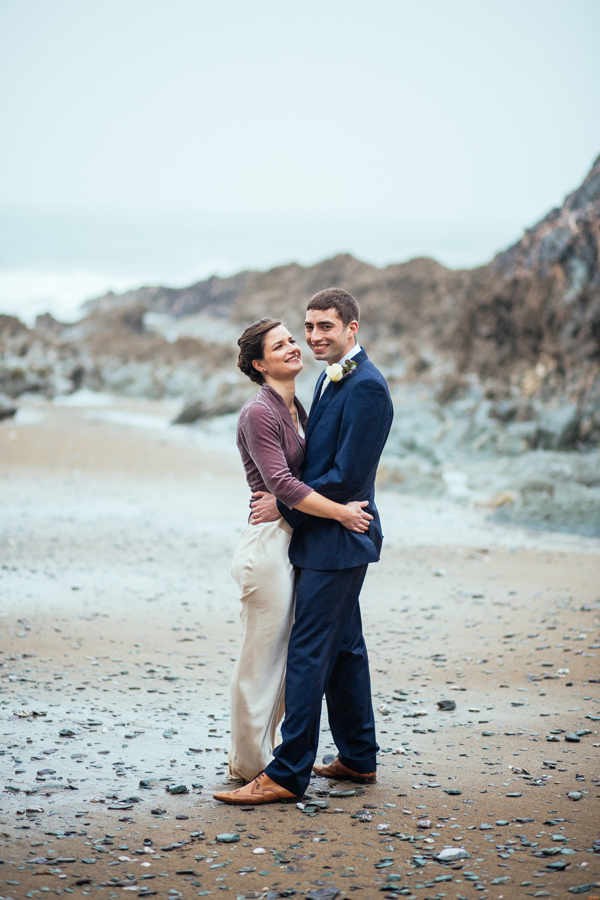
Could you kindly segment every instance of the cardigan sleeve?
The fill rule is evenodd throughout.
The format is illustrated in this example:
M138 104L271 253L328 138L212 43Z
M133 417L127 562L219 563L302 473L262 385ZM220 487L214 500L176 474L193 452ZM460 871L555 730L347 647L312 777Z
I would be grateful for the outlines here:
M248 452L257 468L269 492L282 501L287 507L292 508L313 491L311 488L292 475L282 447L281 424L273 411L265 404L256 404L248 409L241 428L242 436Z

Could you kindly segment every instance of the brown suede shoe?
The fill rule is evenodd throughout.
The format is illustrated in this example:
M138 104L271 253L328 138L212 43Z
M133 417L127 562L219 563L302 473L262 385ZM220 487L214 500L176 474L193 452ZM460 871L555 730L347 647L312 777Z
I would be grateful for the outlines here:
M313 771L316 775L336 780L345 780L360 784L369 784L376 783L376 772L365 774L355 772L343 765L337 756L331 764L322 766L318 765L313 765Z
M214 799L231 804L256 805L277 802L287 802L293 800L299 800L300 798L279 785L267 776L265 772L261 772L251 782L236 790L220 792L213 794Z

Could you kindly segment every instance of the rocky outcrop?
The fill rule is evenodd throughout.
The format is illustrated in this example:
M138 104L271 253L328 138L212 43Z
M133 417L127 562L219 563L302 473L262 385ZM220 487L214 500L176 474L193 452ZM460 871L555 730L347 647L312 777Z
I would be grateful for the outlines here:
M586 391L581 377L596 376L600 357L600 157L582 186L567 198L562 208L553 210L534 228L528 230L521 241L496 257L492 263L476 274L468 288L451 342L456 346L459 333L463 338L459 367L493 375L506 368L523 371L528 367L538 366L538 379L547 379L550 394L561 384Z
M8 315L0 315L0 390L13 399L27 392L36 392L49 396L74 390L78 384L77 372L79 368L80 349L68 343L63 346L54 339L49 337L42 331L30 330L16 318Z
M83 307L86 312L109 312L117 308L133 305L140 305L146 310L163 313L180 318L201 312L221 318L229 317L235 301L255 273L243 272L228 278L222 278L215 276L182 289L174 289L161 286L147 286L118 295L111 291L103 297L86 302Z
M14 417L17 411L17 407L11 399L4 394L0 394L0 420Z
M357 296L362 308L361 338L386 373L399 398L406 385L418 384L447 433L457 435L456 417L476 404L478 414L464 413L470 423L461 440L464 447L512 453L517 449L544 449L599 445L600 436L600 157L582 186L512 246L487 265L473 270L453 271L428 258L378 268L344 254L309 267L292 264L262 272L247 271L228 278L214 277L182 289L146 287L117 296L111 293L87 304L85 318L67 327L47 315L39 318L31 331L11 316L0 316L0 390L14 398L27 391L38 391L50 396L82 387L148 397L183 397L202 417L209 411L237 408L251 389L236 369L235 337L247 323L268 313L286 321L293 331L301 332L305 300L322 287L339 284Z

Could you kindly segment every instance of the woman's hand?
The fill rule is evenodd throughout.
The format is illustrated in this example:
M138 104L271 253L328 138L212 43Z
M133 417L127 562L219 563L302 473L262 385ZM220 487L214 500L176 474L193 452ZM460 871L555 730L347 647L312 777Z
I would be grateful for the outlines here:
M250 505L251 509L250 524L255 525L276 521L281 518L277 505L276 499L271 493L262 491L257 491L252 494Z
M340 520L341 524L349 530L360 533L364 533L368 531L369 525L374 517L363 509L368 505L368 501L351 501L343 506L343 511Z

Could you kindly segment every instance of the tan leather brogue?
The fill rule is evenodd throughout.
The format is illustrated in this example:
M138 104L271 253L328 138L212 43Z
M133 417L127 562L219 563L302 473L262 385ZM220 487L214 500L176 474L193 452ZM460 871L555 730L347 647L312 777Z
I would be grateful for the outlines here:
M261 772L251 782L236 790L232 791L217 792L212 796L218 800L230 804L257 805L275 802L287 802L301 799L273 781L265 772Z
M316 775L336 780L345 780L360 784L369 784L376 783L376 772L369 773L365 774L356 772L343 765L337 756L330 765L313 765L313 771Z

